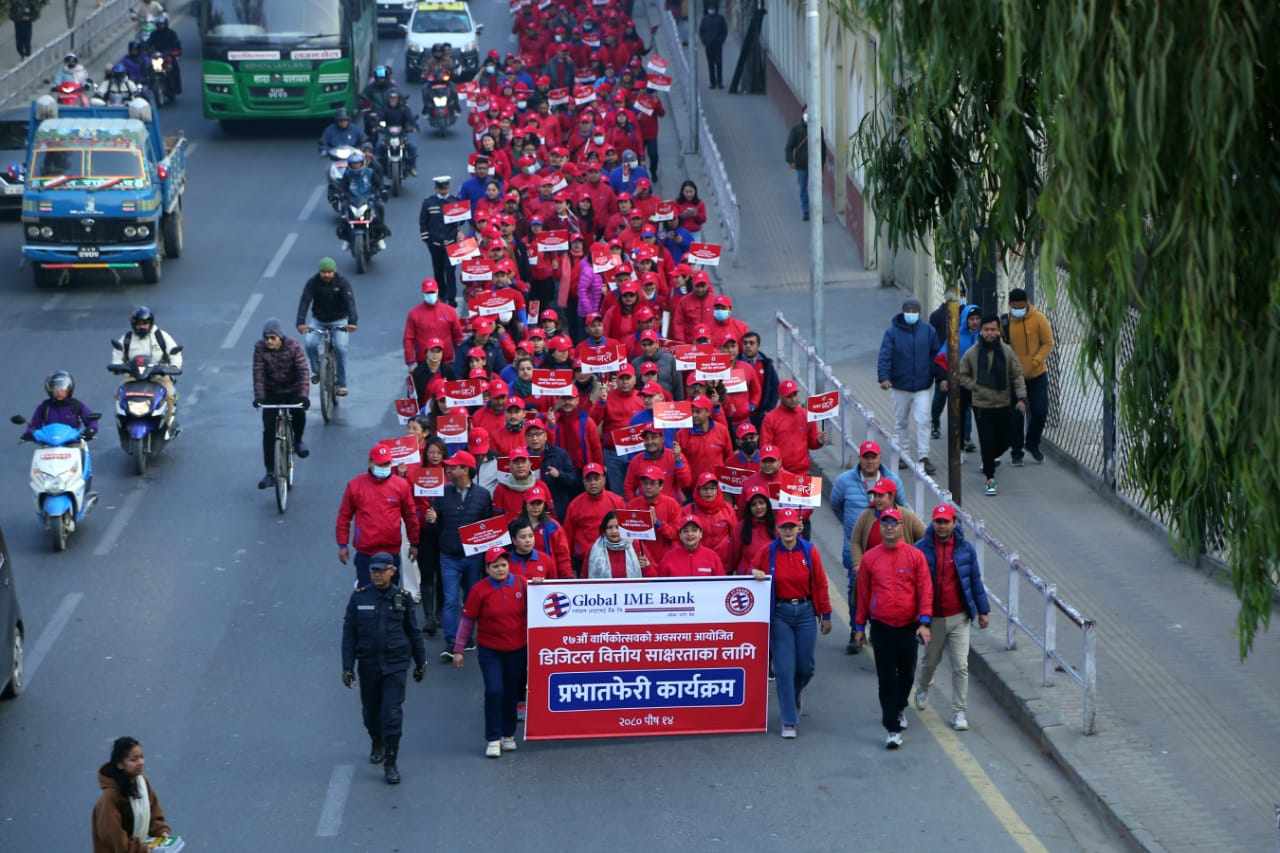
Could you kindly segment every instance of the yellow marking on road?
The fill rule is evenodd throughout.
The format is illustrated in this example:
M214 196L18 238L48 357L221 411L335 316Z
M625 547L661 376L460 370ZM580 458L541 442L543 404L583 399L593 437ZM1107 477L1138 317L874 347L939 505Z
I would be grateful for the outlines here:
M944 722L932 708L927 708L925 712L916 714L947 757L982 800L992 814L1013 840L1025 853L1048 853L1047 849L1000 791L980 764L951 728ZM847 625L852 626L852 618L849 612L845 589L837 587L835 579L828 575L828 585L833 610ZM874 659L874 653L869 642L863 650Z

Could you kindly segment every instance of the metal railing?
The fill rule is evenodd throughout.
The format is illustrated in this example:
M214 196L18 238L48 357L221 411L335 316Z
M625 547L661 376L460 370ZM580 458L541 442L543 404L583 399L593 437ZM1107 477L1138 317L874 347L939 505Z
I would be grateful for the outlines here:
M5 107L15 100L28 98L47 81L51 79L67 52L76 51L81 54L81 59L95 80L100 78L89 65L89 58L102 49L105 38L113 37L132 22L130 16L131 4L126 0L110 0L72 28L46 43L20 64L0 75L0 107Z
M712 184L711 188L721 220L728 248L736 251L739 245L740 223L740 206L728 175L726 166L703 109L699 106L697 113L699 152L704 169ZM659 12L660 22L659 34L661 52L670 64L673 94L679 94L685 105L689 105L692 94L689 87L692 77L686 50L682 49L678 25L670 12L664 9Z
M776 315L775 363L795 380L808 395L840 391L839 417L825 422L839 437L839 452L842 469L856 463L859 443L868 438L878 441L889 470L894 470L902 460L912 476L911 505L918 516L926 518L930 504L947 503L956 508L957 518L965 527L967 538L977 549L980 566L985 566L987 552L993 553L1007 566L1006 592L1003 601L988 584L988 596L1006 616L1005 649L1012 650L1017 648L1017 631L1022 631L1041 651L1041 682L1044 687L1052 686L1055 670L1065 673L1083 690L1083 730L1086 735L1095 733L1097 636L1095 623L1058 595L1056 585L1047 582L1029 568L1018 555L989 531L982 520L952 503L951 494L926 473L920 463L905 457L891 430L838 379L796 327L780 311ZM1078 667L1065 659L1057 641L1057 618L1060 614L1082 631L1082 662ZM1036 598L1035 605L1022 603L1022 584L1029 584ZM1039 630L1031 620L1042 615Z

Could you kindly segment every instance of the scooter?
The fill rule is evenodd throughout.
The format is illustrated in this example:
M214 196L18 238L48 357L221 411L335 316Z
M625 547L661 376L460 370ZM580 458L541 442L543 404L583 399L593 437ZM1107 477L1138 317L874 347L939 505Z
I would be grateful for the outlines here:
M30 485L35 497L37 515L51 535L54 550L60 552L66 549L69 536L97 503L98 495L89 491L92 475L91 457L87 447L94 434L65 424L53 423L35 431L30 438L38 445L32 456ZM25 424L27 420L18 414L9 419L16 424Z
M168 364L151 362L146 356L139 356L127 363L108 365L108 372L128 377L118 389L116 410L118 431L122 448L133 458L135 473L140 476L145 474L151 458L160 453L178 434L171 419L167 415L167 392L163 385L150 381L154 376L181 376L181 369ZM180 346L170 351L175 354L182 351Z
M404 161L405 153L403 129L400 125L386 126L381 124L383 144L379 148L383 167L389 181L392 195L397 197L401 194L405 165Z
M430 127L440 136L444 136L449 128L457 121L457 110L452 102L446 78L446 82L430 82L424 89L424 113L428 115Z
M56 98L59 105L68 106L86 107L90 105L90 98L89 94L92 90L91 82L80 83L73 80L66 80L54 86L51 91Z
M331 162L328 172L327 199L335 213L340 216L344 215L343 202L343 191L341 187L341 181L347 169L348 158L357 150L353 147L347 146L338 146L325 152Z
M377 202L380 195L379 190L371 185L363 188L352 187L345 200L346 213L337 231L340 239L347 243L356 265L357 273L365 273L374 254L381 250L383 237L374 231L385 231L385 228L380 228L377 216Z

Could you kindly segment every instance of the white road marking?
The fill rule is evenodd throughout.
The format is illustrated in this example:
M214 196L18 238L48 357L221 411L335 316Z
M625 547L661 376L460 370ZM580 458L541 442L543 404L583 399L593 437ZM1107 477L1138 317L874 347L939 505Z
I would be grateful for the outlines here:
M290 232L285 238L271 261L262 275L262 279L269 279L275 276L290 250L297 240L299 235L295 232Z
M24 664L26 685L29 686L41 664L50 651L69 621L73 613L83 597L82 592L68 593L55 611L26 658Z
M221 347L225 349L231 349L236 345L249 320L263 298L263 293L253 293L249 297L239 316L223 340Z
M299 222L306 221L314 211L320 200L323 196L327 185L322 183L316 186L298 217Z
M94 550L94 556L102 557L109 554L124 531L142 501L147 489L147 481L140 481L134 489L125 499L109 525L102 540Z
M354 765L344 764L334 766L329 783L325 799L316 828L316 836L321 837L335 837L339 832L354 773Z
M208 387L204 385L197 385L192 390L184 399L184 406L188 409L195 406L199 401L201 392Z
M42 311L50 311L56 309L66 298L66 293L59 293L50 297L42 306Z

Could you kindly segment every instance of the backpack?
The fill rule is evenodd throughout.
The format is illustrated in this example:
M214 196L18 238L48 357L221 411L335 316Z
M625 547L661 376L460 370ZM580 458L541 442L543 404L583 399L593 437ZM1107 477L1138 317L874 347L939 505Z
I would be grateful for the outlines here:
M154 332L157 342L160 346L162 351L162 356L161 363L166 364L170 363L169 355L170 347L162 331L158 327L154 327ZM123 335L122 344L122 349L123 357L127 362L129 349L132 338L132 329Z

